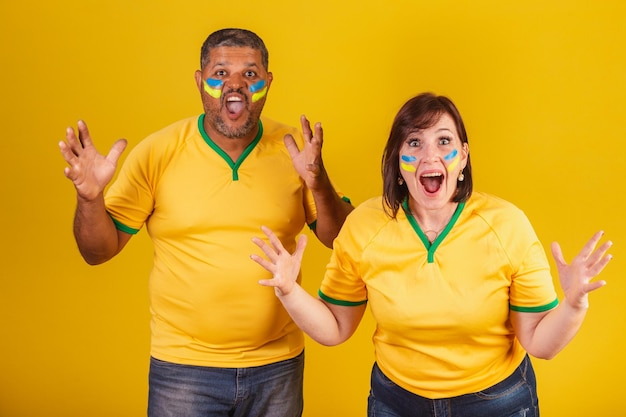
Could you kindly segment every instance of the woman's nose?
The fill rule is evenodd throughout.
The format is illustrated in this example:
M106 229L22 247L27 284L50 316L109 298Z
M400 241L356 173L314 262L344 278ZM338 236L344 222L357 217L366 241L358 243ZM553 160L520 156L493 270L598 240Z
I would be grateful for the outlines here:
M422 148L422 158L426 160L431 161L435 160L439 158L439 154L438 150L435 146L428 144L424 144Z

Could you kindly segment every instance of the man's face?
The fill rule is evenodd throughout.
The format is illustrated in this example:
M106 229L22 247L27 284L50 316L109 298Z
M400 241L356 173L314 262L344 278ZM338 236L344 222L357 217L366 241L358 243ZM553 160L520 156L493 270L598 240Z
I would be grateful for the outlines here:
M195 71L196 83L201 94L205 115L205 121L208 125L209 135L218 134L228 138L240 138L255 134L257 125L261 114L272 79L272 74L266 71L262 64L261 52L248 47L218 47L210 51L208 64L200 71Z

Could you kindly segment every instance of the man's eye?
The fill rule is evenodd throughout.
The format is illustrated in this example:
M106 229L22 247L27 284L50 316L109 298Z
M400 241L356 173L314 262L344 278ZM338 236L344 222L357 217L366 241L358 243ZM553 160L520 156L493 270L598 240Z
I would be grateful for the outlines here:
M218 70L217 72L216 70L216 75L221 77L226 75L226 71L224 70Z
M246 77L252 77L256 76L256 73L253 71L246 71L245 74Z

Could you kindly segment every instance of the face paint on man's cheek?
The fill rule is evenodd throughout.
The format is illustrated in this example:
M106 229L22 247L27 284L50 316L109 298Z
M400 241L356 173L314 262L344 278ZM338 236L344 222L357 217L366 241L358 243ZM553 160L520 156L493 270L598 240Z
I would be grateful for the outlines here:
M267 93L267 87L264 79L259 81L251 85L249 89L252 94L253 92L252 98L252 102L256 102L263 98Z
M408 155L402 155L401 157L401 161L400 165L402 169L408 172L416 172L416 167L410 163L413 163L417 161L416 157Z
M215 99L220 99L222 92L223 81L217 79L209 78L204 81L204 88L205 92Z
M443 158L446 161L452 161L448 164L447 169L448 173L449 172L453 170L458 164L460 159L458 155L458 151L455 149Z

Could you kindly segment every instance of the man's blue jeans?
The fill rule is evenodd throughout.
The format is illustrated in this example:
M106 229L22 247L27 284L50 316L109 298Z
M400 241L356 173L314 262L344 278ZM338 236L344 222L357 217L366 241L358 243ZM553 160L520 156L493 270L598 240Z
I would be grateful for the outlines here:
M450 398L433 400L419 396L403 389L387 378L375 363L372 371L370 395L368 401L368 417L539 417L538 401L536 390L536 380L530 359L527 355L519 367L506 379L482 391Z
M303 409L303 384L304 352L295 358L268 365L245 368L218 368L175 364L151 358L150 363L148 413L148 417L300 417Z

